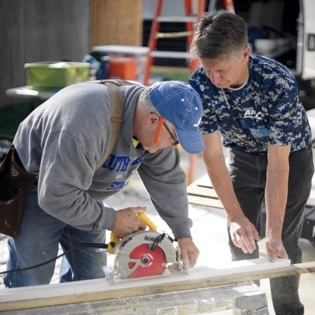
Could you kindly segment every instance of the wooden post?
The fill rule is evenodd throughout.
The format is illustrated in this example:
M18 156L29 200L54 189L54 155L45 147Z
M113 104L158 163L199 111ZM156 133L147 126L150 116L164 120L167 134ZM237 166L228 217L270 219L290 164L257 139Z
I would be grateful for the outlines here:
M142 1L136 0L91 0L91 47L101 45L119 45L138 46L142 46Z

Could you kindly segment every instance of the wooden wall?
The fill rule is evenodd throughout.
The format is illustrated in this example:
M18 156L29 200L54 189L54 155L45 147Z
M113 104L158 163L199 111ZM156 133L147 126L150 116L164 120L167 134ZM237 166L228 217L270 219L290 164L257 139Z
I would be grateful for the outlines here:
M30 62L56 60L66 60L81 61L83 57L90 49L90 0L0 0L0 107L2 107L16 101L10 97L5 96L5 89L25 85L26 81L24 66L25 62Z
M15 99L5 95L5 89L26 85L26 80L24 64L28 62L69 60L76 61L81 61L84 55L91 51L92 47L96 45L116 44L142 46L142 0L0 0L0 108L12 103L21 102L21 98Z
M91 0L91 46L102 45L110 45L115 44L119 45L142 46L142 0Z

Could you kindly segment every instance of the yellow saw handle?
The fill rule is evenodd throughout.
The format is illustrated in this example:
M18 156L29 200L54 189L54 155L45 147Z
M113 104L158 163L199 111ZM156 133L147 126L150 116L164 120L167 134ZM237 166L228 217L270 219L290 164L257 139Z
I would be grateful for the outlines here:
M156 226L146 214L147 213L143 212L137 215L140 220L146 224L149 228L149 230L156 231L157 231L157 227Z
M148 226L149 230L156 231L157 231L157 227L156 226L146 214L147 213L143 212L138 214L137 213L138 218ZM114 254L114 248L117 242L118 244L119 240L120 239L111 232L110 235L110 243L109 243L107 248L107 252L111 254Z

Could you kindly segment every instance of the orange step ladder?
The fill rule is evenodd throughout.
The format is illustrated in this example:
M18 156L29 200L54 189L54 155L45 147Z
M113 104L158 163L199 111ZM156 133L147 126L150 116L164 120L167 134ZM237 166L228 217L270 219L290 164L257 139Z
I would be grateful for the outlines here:
M190 58L189 48L193 37L194 25L203 17L206 7L206 0L183 0L185 12L185 16L162 16L163 0L157 0L154 16L151 27L149 36L148 45L149 51L147 57L146 66L144 70L143 84L148 86L150 78L151 70L155 58L182 59L189 60L190 71L193 72L199 64L198 60ZM167 37L171 38L180 37L186 37L187 46L187 51L177 52L179 51L158 51L156 50L158 38L167 38ZM173 23L181 23L185 22L186 26L186 32L160 33L160 27L162 22ZM234 2L233 0L223 0L224 9L235 14ZM197 7L196 13L193 12L193 2ZM211 2L209 6L211 7ZM214 9L215 5L212 8Z
M146 66L144 70L143 84L148 86L153 63L155 58L184 59L189 60L189 64L190 72L193 72L199 65L199 61L195 59L191 59L189 49L193 36L194 26L202 17L205 11L206 1L204 0L183 0L185 12L185 16L162 16L163 0L157 0L154 16L151 27L148 44L149 51L147 57ZM165 38L167 37L171 38L180 37L186 37L187 51L180 52L176 51L156 51L157 42L159 38ZM173 23L185 23L186 27L186 32L160 33L160 27L162 22ZM192 183L195 176L195 171L196 155L190 153L189 158L189 167L187 175L187 183L188 185ZM234 4L233 0L224 0L224 6L226 10L235 13ZM197 7L196 13L193 12L193 6L192 1Z
M151 27L148 44L149 50L147 57L146 65L144 73L143 84L148 86L154 58L160 58L183 59L189 60L190 71L193 72L199 64L199 61L194 59L190 61L190 53L187 51L180 52L176 51L157 51L156 48L158 39L167 37L171 38L180 37L186 37L187 49L188 51L193 37L194 26L204 14L205 8L205 0L193 1L195 0L184 0L185 16L162 16L163 0L158 0L155 10L154 16ZM185 23L186 28L186 32L160 33L160 27L162 22L171 23ZM194 177L196 159L196 155L190 154L189 157L189 167L187 175L187 184L189 184L193 181ZM193 2L198 6L196 14L193 13Z
M167 37L171 38L180 37L186 37L187 47L189 48L193 37L194 25L203 15L205 10L205 0L193 1L195 0L184 0L185 16L162 16L163 0L157 0L154 16L152 23L148 42L149 52L147 56L147 60L144 74L143 83L148 86L153 63L155 58L185 59L190 60L190 55L188 51L157 51L156 48L158 39ZM186 27L186 32L160 33L160 27L162 22L167 23L185 23ZM189 65L192 72L199 63L192 60ZM192 2L197 3L197 13L194 15Z

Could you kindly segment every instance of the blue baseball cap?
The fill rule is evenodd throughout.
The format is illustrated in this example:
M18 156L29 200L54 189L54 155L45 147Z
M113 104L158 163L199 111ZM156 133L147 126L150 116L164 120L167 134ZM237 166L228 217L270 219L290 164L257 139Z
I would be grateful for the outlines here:
M187 83L179 81L174 81L164 81L155 83L149 87L149 98L154 106L163 117L174 125L178 139L185 151L192 154L196 154L204 151L205 147L199 131L199 126L203 111L201 100L197 92Z

